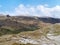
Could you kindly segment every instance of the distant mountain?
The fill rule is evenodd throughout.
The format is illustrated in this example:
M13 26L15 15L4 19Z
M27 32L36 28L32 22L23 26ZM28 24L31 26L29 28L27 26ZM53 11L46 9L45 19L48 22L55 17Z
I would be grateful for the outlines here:
M20 17L16 17L20 19L20 18L26 20L36 20L41 21L45 23L50 23L55 24L56 23L60 23L60 18L56 18L48 17L34 17L24 16L18 16Z
M34 21L41 21L45 23L50 23L55 24L56 23L60 23L60 18L47 17L36 17L32 16L34 17L30 16L11 16L10 19L14 19L19 21L24 20L29 20L27 21L31 20L30 21L36 20ZM6 19L8 17L4 16L2 16L1 14L0 19Z
M44 17L46 18L40 17L38 18L41 22L42 21L46 23L50 23L55 24L56 23L60 23L60 19L59 18L55 18L47 17L49 18Z

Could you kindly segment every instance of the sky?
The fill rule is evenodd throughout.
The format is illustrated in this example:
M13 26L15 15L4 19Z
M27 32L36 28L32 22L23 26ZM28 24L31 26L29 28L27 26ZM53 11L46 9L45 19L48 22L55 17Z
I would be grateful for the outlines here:
M17 16L21 15L28 16L34 16L45 17L49 17L60 18L60 0L0 0L0 14L6 14L4 15L8 14L12 16Z

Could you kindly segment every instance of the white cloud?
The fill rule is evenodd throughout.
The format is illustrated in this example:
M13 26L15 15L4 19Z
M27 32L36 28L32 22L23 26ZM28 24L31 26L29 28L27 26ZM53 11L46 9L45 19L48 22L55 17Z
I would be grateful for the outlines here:
M41 5L33 6L20 4L19 6L15 8L15 9L12 13L8 12L5 12L12 15L19 15L32 16L43 16L41 17L45 16L49 17L60 18L60 6L58 5L57 5L54 7L47 7L50 5L44 4L46 5Z

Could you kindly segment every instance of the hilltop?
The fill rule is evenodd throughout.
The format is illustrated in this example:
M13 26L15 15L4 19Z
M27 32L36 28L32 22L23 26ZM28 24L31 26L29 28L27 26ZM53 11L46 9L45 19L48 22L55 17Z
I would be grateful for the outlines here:
M36 17L24 16L12 16L6 15L8 16L0 16L0 35L7 34L11 34L12 33L13 34L25 31L33 31L39 29L40 29L40 27L48 26L53 24L60 23L60 19L56 18L46 17Z

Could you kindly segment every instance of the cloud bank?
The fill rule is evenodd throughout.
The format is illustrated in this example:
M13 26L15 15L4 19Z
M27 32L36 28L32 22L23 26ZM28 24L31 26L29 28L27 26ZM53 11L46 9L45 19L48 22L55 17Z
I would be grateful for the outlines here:
M20 4L18 7L16 7L12 13L8 12L5 12L11 15L19 15L30 16L34 16L45 17L49 17L60 18L60 6L58 5L57 5L54 7L49 7L49 5L45 4L46 5L41 5L33 6Z

